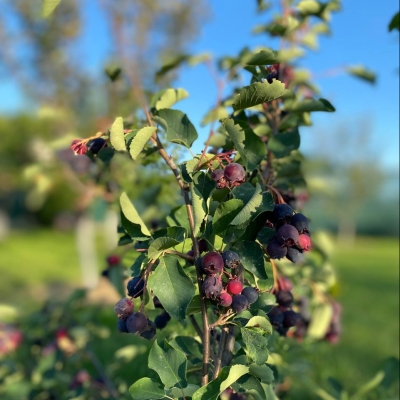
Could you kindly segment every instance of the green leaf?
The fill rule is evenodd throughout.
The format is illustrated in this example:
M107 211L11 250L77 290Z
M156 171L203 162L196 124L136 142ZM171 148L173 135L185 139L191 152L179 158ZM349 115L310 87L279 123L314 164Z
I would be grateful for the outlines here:
M126 145L124 135L123 117L117 117L110 129L110 140L111 144L115 150L120 151L125 151L126 149Z
M184 227L180 226L172 226L170 227L158 230L153 233L153 237L156 239L160 237L168 237L177 240L178 242L182 242L187 236L187 231Z
M141 239L146 239L151 236L151 234L143 221L140 217L136 209L132 203L125 192L120 195L121 218L121 222L123 227L126 231L132 238Z
M180 242L172 238L166 237L160 237L151 242L151 243L148 250L148 256L150 260L155 260L157 259L163 254L164 250L168 249L175 246L180 243Z
M230 224L235 218L242 209L243 207L243 201L238 199L232 199L227 201L220 204L215 212L212 223L213 228L213 232L218 235L225 232L228 228Z
M276 233L275 229L270 228L266 227L263 227L260 231L257 236L258 241L263 244L266 245L267 245L269 241Z
M165 256L160 259L160 263L149 277L148 284L150 288L159 299L168 313L175 319L182 320L185 318L187 308L193 297L195 292L194 286L191 280L186 274L176 258L171 256Z
M198 294L193 297L188 306L186 311L186 315L190 315L195 314L201 311L201 306L200 297Z
M192 400L217 400L219 394L229 387L235 382L242 376L249 372L249 368L243 365L235 365L231 367L226 367L222 368L220 373L217 378L201 388L193 394Z
M266 148L265 144L260 137L256 135L250 127L243 121L236 122L230 118L224 120L223 124L226 130L239 153L247 169L250 170L257 168L262 159L265 157L266 152Z
M172 106L176 103L188 97L189 93L185 90L181 88L175 89L169 88L156 93L153 97L150 103L150 107L157 110L170 108Z
M206 201L207 201L212 191L215 189L216 185L215 181L211 178L209 174L204 172L200 172L193 177L193 184L198 190L198 191L204 199Z
M202 126L204 126L215 121L218 121L228 117L229 115L225 107L220 106L220 107L210 110L203 118L200 124Z
M331 321L333 311L331 304L321 304L314 309L312 313L311 321L307 331L307 335L315 339L322 339L327 332Z
M268 279L267 274L265 269L264 264L263 252L259 245L255 242L249 241L241 241L234 245L232 250L238 253L242 264L245 269L260 279Z
M288 112L312 112L317 111L334 112L335 109L330 102L326 100L321 98L322 99L306 99L298 102L291 100L287 100L284 104L284 110Z
M258 400L265 400L265 395L263 387L258 379L253 376L249 374L246 374L239 379L236 384L243 390L245 391L246 395L250 395L251 399Z
M165 394L163 386L159 383L154 381L149 378L142 378L135 382L129 389L130 394L134 400L150 400L163 399Z
M236 96L232 106L235 111L242 109L248 108L262 103L271 101L280 97L284 94L285 86L283 83L277 80L273 80L273 84L270 84L266 81L262 82L258 82L248 86L243 87Z
M317 1L313 0L303 0L298 3L297 7L300 12L303 16L313 15L317 15L321 12L322 8L322 4Z
M298 47L292 47L288 48L279 50L278 55L280 62L285 63L290 61L294 59L302 57L304 55L304 51L302 48Z
M190 186L192 201L192 206L194 221L194 230L193 235L198 236L201 226L203 222L206 217L208 210L207 204L197 187L191 182Z
M393 17L388 27L389 32L395 29L400 30L400 21L399 12L397 12Z
M272 326L269 320L264 316L254 316L249 320L245 326L245 328L252 328L252 327L261 329L265 331L271 335L273 331Z
M182 54L178 55L168 63L164 64L160 70L156 72L156 80L160 79L163 76L170 71L186 61L187 61L190 56L186 54Z
M184 389L176 388L177 387L170 389L167 393L167 395L174 398L174 399L183 398L183 396L190 397L192 397L195 392L199 389L199 385L189 384Z
M109 78L112 82L116 81L120 75L122 71L122 69L117 65L108 65L104 70L105 73Z
M143 265L145 264L147 265L149 261L148 257L144 254L142 252L136 259L133 263L130 269L132 272L132 276L134 276L136 277L140 275L140 272Z
M183 352L170 346L167 341L162 342L160 345L155 341L150 351L148 361L148 367L156 371L166 388L170 388L176 385L181 388L187 387L186 375L187 359Z
M136 158L141 152L148 141L152 136L156 130L156 127L150 126L149 127L145 127L139 130L136 134L132 140L129 145L129 153L133 160L137 159Z
M254 376L258 378L263 382L269 384L274 380L274 376L273 372L267 365L263 365L251 364L249 367L249 373Z
M201 343L200 343L192 337L190 336L177 336L172 340L170 341L170 345L186 354L187 357L191 356L200 359L202 358L202 347Z
M347 72L352 75L370 83L373 84L376 82L376 74L362 66L354 66L346 68Z
M270 65L274 64L279 63L278 54L278 53L270 49L265 49L255 54L248 60L246 62L247 65L251 65L255 66L262 65Z
M184 205L177 207L172 210L169 216L167 216L167 221L170 226L178 225L186 229L187 232L191 231L190 230L187 213L186 207L187 206Z
M234 219L231 223L231 225L241 225L248 222L256 217L259 213L262 206L263 198L263 194L262 189L258 183L257 183L253 194L249 201L245 205L243 208Z
M108 165L113 157L115 153L115 150L111 147L103 147L99 152L97 156L104 164Z
M45 18L49 17L54 11L61 1L62 0L43 0L42 7L42 16Z
M190 148L193 142L197 139L198 135L195 128L188 118L186 114L178 110L162 109L158 111L158 115L166 122L167 126L166 132L168 141L186 146L188 148Z
M269 355L267 347L268 341L263 335L253 330L245 328L241 328L242 335L242 339L246 346L246 350L249 356L253 359L256 364L260 365L264 364L267 360Z
M290 154L292 150L297 150L300 146L300 137L299 130L296 128L288 132L281 132L271 137L268 142L267 146L269 150L273 153L276 158L281 158L286 156Z

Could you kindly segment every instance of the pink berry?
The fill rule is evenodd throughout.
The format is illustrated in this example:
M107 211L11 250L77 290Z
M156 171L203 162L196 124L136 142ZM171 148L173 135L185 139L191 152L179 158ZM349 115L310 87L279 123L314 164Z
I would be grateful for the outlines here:
M241 293L243 289L243 284L239 281L236 279L232 279L234 280L230 280L227 285L227 291L231 294L235 295L236 294L241 294Z
M108 266L109 265L118 265L121 261L121 260L118 255L112 254L111 256L107 257Z
M311 247L311 241L309 236L305 234L300 234L302 235L299 235L298 243L299 247L303 249L305 251L309 251Z
M226 293L222 293L219 297L218 301L221 306L225 307L229 307L232 303L232 297L230 294Z

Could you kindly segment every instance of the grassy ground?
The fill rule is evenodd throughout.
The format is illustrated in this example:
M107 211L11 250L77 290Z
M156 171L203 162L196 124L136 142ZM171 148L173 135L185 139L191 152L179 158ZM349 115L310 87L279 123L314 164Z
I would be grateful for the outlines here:
M337 249L334 253L333 261L338 271L340 283L338 297L343 306L343 334L341 342L335 346L320 344L307 354L307 365L313 365L309 377L323 385L330 375L342 382L344 386L352 391L374 375L387 357L399 355L399 248L397 239L381 238L359 238L353 247ZM0 244L0 303L33 304L47 295L65 293L80 283L80 272L75 246L75 240L73 234L42 230L30 233L22 232L13 233L6 241Z

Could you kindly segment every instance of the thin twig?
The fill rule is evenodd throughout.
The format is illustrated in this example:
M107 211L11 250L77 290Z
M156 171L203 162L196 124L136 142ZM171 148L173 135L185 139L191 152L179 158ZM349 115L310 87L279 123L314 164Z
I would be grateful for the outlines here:
M223 328L220 341L220 345L218 355L215 364L213 376L213 380L217 378L221 369L222 362L222 358L225 350L226 342L228 334L228 329L227 327L223 327Z
M193 326L200 338L202 338L203 337L203 333L197 321L193 315L190 315L189 318Z

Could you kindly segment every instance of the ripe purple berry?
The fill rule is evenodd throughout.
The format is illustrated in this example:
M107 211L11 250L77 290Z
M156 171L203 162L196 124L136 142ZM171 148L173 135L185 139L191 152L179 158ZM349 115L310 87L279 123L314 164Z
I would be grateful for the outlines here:
M301 263L303 262L305 257L303 252L300 250L294 247L289 247L287 253L286 257L292 262L295 263Z
M293 214L293 209L287 204L276 204L274 207L273 211L273 215L275 219L282 223L288 223L291 221Z
M245 181L246 175L244 168L239 164L237 163L231 163L225 167L224 172L225 179L229 182L231 186L240 186Z
M163 306L158 298L159 297L154 297L153 299L153 303L155 308L159 308L163 309Z
M147 320L146 316L142 313L141 312L137 312L132 314L131 314L126 321L126 325L129 333L142 333L147 327Z
M232 297L232 309L235 313L239 313L243 311L249 307L249 303L247 299L244 295L240 294L237 294Z
M211 275L206 277L202 285L202 289L204 293L206 298L211 299L215 299L221 294L222 290L222 284L221 277L216 275Z
M250 304L252 304L257 301L258 297L258 293L257 290L251 287L246 287L242 290L241 294L245 296Z
M165 328L167 324L170 320L171 318L169 314L165 311L163 312L155 318L154 323L157 329L161 329Z
M221 274L223 271L224 266L224 262L223 259L219 253L215 252L208 252L202 259L201 263L202 269L204 273L209 275L216 274Z
M276 236L278 243L284 246L290 246L288 247L295 245L298 241L299 237L299 233L295 227L291 225L286 224L281 227L277 230Z
M114 309L119 319L124 320L130 316L133 312L134 308L134 304L131 300L127 298L122 298L124 299L119 300L116 305Z
M153 338L156 333L156 326L154 322L148 319L147 321L147 325L146 329L139 335L142 337L149 340Z
M287 291L279 291L276 295L276 300L279 305L286 307L291 307L293 303L293 296L291 292Z
M298 231L300 234L303 233L309 233L308 227L309 221L307 217L300 213L296 213L292 218L290 224L294 226Z
M224 174L224 170L215 170L211 173L211 177L217 184L216 188L219 189L225 188L226 187L228 183L226 179Z
M286 256L287 254L287 247L283 246L277 241L276 237L273 237L268 243L266 250L271 259L280 259Z
M140 277L135 277L128 281L127 287L128 295L129 296L135 298L139 297L143 292L144 284L144 280Z
M97 138L91 141L90 142L87 147L93 155L94 154L98 154L99 152L104 146L106 142L103 138Z
M225 268L229 268L233 269L237 267L240 263L240 259L238 254L237 253L233 251L227 250L228 251L224 251L221 255L223 259Z
M117 326L117 327L119 331L120 332L124 333L128 333L127 325L126 324L126 320L124 320L118 319Z
M284 314L280 308L278 307L273 307L268 313L267 315L272 325L277 326L279 326L283 324L284 318Z
M301 319L300 315L297 313L291 310L288 310L284 312L284 317L283 326L289 328L295 326Z
M208 245L206 240L202 239L198 241L199 252L200 254L207 251L208 249Z

